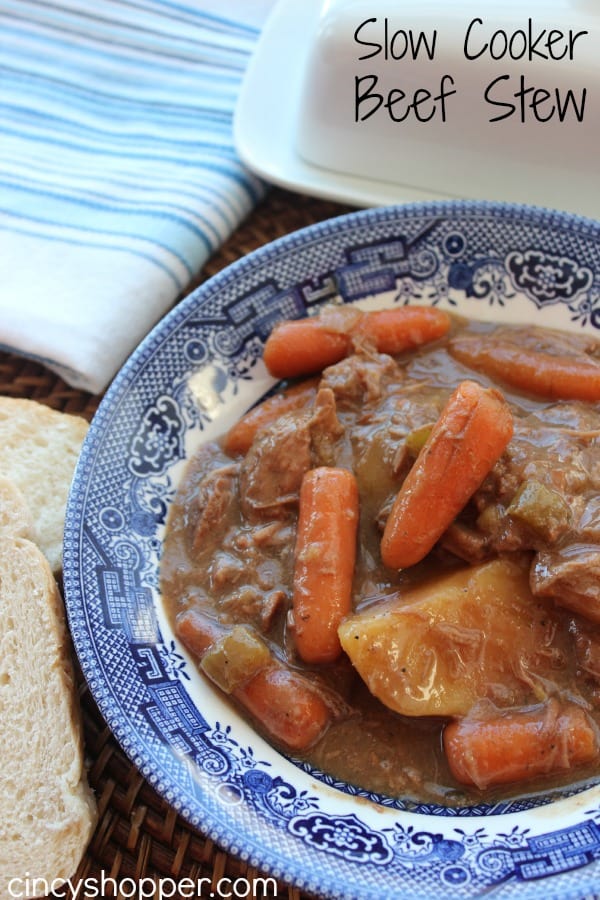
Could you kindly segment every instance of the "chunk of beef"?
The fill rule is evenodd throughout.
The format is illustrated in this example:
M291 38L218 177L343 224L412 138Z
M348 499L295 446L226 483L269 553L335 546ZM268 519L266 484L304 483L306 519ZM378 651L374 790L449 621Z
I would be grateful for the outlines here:
M230 552L219 550L214 555L207 569L209 575L211 591L218 593L240 582L244 577L246 573L247 567L242 559Z
M279 611L288 605L288 596L285 584L285 571L293 550L293 527L280 520L270 522L258 524L241 529L233 527L224 537L222 550L216 554L208 569L211 590L218 596L218 607L221 618L229 622L251 621L262 633L268 632Z
M537 596L551 598L559 605L567 608L592 621L600 623L600 546L574 543L561 548L540 552L536 556L532 565L530 580L532 592Z
M312 410L282 416L257 435L241 465L240 489L242 511L249 520L284 518L294 509L298 501L302 478L308 469L318 465L335 465L337 457L337 449L345 430L337 415L336 399L333 391L326 387L318 390Z
M199 483L196 498L197 519L193 535L192 550L194 555L200 554L206 544L210 550L215 535L224 531L228 523L227 515L237 499L237 479L239 467L235 463L208 472Z
M221 621L231 623L246 623L250 622L263 634L268 633L278 612L287 602L287 594L281 588L275 588L268 591L261 590L252 584L245 584L238 587L229 593L221 596L218 601L219 616Z
M274 520L270 522L263 523L241 530L234 530L227 535L223 543L224 547L233 549L244 557L255 552L262 553L275 552L279 557L292 546L294 538L294 528L291 523L280 520Z
M473 498L480 513L478 524L489 538L491 549L497 552L517 550L545 550L565 541L568 533L570 544L580 540L585 530L589 535L594 526L589 511L590 496L600 491L600 436L598 411L584 404L563 402L551 405L532 414L515 418L515 432L507 450Z
M488 496L493 496L494 501L509 505L517 491L525 481L534 480L562 494L568 502L578 495L593 482L600 485L600 466L597 456L597 450L590 441L586 422L582 422L575 404L559 404L566 419L567 405L571 410L570 425L558 425L540 418L540 414L515 418L514 434L507 450L477 494L477 500L481 506L486 505Z
M380 399L385 392L386 386L390 381L400 383L404 377L403 370L393 358L385 354L371 353L359 353L344 359L340 362L327 368L323 373L321 385L332 390L340 407L350 407L373 403Z
M445 532L440 542L443 549L457 557L471 564L475 564L484 560L490 555L489 540L481 531L457 519Z
M308 416L285 415L261 432L254 441L241 464L240 481L240 501L243 514L251 522L261 519L286 518L297 504L303 475L311 467L311 439Z
M312 415L309 421L309 427L311 442L311 450L313 466L322 465L334 465L336 461L336 447L345 430L337 416L336 399L332 389L327 388L320 388L317 394Z

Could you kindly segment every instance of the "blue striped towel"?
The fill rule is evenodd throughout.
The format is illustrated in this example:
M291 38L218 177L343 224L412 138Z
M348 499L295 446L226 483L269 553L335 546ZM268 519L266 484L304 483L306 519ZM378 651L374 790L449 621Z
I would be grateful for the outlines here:
M76 387L95 392L103 390L133 348L184 291L196 273L263 195L265 186L239 163L233 147L232 116L240 84L270 0L31 0L0 0L0 346L40 360Z

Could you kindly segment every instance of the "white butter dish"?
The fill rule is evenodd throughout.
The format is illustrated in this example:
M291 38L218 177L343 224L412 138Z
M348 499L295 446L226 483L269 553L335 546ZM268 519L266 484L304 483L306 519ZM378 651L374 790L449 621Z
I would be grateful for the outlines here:
M597 161L600 132L600 14L589 0L507 0L501 4L447 3L423 0L419 4L389 0L279 0L266 24L243 85L235 115L235 144L242 160L264 178L282 186L359 205L372 205L453 197L524 202L600 217L600 168Z

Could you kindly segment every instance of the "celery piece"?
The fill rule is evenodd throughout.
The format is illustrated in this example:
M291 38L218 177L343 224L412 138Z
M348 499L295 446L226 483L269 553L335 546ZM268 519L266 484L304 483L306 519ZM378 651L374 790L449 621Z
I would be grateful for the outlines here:
M271 662L271 652L264 642L246 625L235 625L231 630L217 641L205 654L200 662L200 666L204 673L224 691L230 693Z
M569 526L571 519L570 507L561 494L540 482L533 480L523 482L507 509L507 513L516 520L530 528L547 540L553 540Z

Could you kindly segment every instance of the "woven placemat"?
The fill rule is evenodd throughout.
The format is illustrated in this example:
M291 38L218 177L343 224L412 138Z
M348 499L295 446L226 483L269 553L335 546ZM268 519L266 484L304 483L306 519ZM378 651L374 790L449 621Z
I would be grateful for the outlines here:
M185 878L210 878L212 885L201 895L219 898L218 887L220 878L229 878L228 887L239 877L251 885L253 878L261 873L217 846L182 819L147 783L119 746L98 710L84 680L80 675L79 688L83 715L86 756L89 762L89 780L98 800L99 821L88 849L74 878L74 885L89 877L91 884L104 880L108 896L113 896L111 881L151 879L170 879L175 883ZM201 283L247 253L277 238L300 228L346 212L348 208L336 203L302 196L277 189L271 191L265 200L207 264L196 283ZM0 394L35 399L59 410L82 415L90 421L102 398L75 390L37 363L0 351ZM300 900L307 895L292 886L279 884L276 892L250 894L246 896L286 898Z

